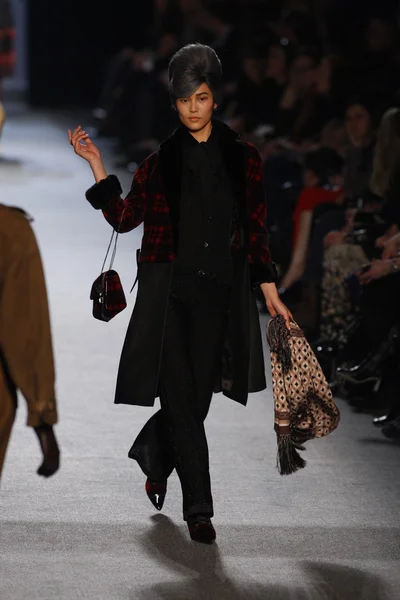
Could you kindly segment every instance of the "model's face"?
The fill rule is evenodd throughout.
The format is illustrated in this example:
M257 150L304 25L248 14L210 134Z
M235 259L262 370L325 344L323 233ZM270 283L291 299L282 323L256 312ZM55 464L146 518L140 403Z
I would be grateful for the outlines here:
M213 115L213 111L217 106L214 101L212 93L209 87L205 82L192 95L186 98L178 98L176 101L176 108L178 112L179 118L183 125L193 132L199 131L205 127L210 121Z

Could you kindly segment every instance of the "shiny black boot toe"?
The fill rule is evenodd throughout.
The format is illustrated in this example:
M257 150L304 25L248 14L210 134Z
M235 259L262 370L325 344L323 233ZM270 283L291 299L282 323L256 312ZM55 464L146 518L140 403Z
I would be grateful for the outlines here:
M147 479L145 486L146 493L151 502L156 509L160 511L163 506L166 494L167 488L167 481L158 482Z

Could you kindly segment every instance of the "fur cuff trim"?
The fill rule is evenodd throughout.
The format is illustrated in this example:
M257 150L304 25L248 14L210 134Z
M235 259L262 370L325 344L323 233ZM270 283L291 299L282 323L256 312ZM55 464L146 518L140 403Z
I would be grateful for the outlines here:
M111 174L106 178L95 184L87 190L85 195L87 199L95 209L104 209L111 199L122 194L122 188L116 175Z

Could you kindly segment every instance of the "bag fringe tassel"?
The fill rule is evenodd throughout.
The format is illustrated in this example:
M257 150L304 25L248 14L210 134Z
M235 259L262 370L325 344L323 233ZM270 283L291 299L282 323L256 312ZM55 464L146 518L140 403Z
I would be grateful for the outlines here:
M289 475L305 467L307 462L300 456L290 435L286 434L277 434L278 451L277 452L277 468L281 476L282 475ZM302 447L296 446L299 450Z

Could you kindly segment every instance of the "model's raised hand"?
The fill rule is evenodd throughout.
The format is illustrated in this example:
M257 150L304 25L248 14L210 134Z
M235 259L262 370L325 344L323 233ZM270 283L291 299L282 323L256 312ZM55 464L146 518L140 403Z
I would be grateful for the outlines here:
M70 144L72 145L76 154L89 162L101 160L101 155L99 150L89 137L87 133L79 126L73 131L68 130L68 136Z

